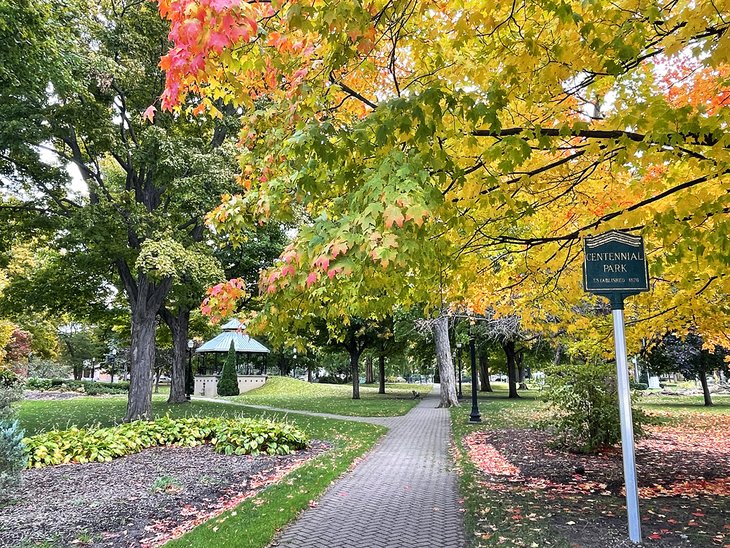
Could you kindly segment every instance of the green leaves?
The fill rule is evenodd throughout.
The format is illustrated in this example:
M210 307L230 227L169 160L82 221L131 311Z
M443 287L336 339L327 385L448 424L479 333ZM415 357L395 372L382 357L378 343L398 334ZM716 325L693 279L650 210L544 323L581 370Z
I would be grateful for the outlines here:
M210 442L217 452L227 454L255 454L286 455L297 449L304 449L308 443L306 435L294 426L267 420L196 417L173 419L168 416L154 421L137 421L108 428L55 430L24 439L29 469L68 463L104 462L158 445L178 445L190 447Z

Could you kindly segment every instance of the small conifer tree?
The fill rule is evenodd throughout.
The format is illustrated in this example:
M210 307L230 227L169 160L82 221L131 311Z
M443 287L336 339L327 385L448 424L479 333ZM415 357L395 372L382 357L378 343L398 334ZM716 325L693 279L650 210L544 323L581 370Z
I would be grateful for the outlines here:
M217 384L217 392L219 396L234 396L240 393L237 380L236 361L236 355L234 343L232 340L231 343L226 360L225 360L222 372Z
M10 404L22 396L21 381L13 371L8 368L0 367L0 503L10 499L21 483L21 471L26 465L25 449L22 441L24 434L17 421L13 420L14 410Z

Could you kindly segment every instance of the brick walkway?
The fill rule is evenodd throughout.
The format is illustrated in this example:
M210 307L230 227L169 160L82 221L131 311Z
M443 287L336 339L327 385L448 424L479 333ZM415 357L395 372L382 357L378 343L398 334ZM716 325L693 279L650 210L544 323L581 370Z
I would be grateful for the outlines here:
M460 548L465 546L462 515L458 498L457 475L452 471L448 447L450 434L449 411L438 408L438 386L423 401L403 417L367 420L390 426L391 430L354 470L332 485L320 500L317 507L305 511L296 522L284 530L273 546L292 548L379 548Z

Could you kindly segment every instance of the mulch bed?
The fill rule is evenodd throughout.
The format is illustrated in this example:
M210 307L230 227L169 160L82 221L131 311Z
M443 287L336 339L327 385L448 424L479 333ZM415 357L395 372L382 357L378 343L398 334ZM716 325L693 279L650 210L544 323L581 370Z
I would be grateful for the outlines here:
M550 447L551 436L545 432L526 429L476 432L463 439L472 459L484 473L482 487L498 493L498 500L506 501L513 522L510 526L531 527L538 521L547 520L553 528L575 546L599 548L629 546L625 505L622 455L618 447L593 456L575 454ZM676 427L653 427L650 437L637 443L636 456L644 546L730 547L730 431L725 424L720 430L698 430ZM485 535L500 534L498 527Z
M129 547L134 546L156 546L238 503L278 480L290 470L329 449L329 444L313 441L309 449L286 456L241 456L216 454L209 445L191 448L171 447L156 447L106 463L72 464L23 471L23 486L15 500L10 504L0 508L0 546L16 546L48 541L56 545Z

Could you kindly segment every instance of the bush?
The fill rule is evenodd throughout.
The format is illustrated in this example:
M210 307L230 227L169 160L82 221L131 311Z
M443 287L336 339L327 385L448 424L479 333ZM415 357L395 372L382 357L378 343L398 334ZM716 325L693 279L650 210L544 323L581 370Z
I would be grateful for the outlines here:
M30 377L26 379L25 385L26 389L31 390L45 391L52 389L51 379L38 378L34 377Z
M621 440L618 398L614 364L579 364L566 369L565 366L548 371L548 386L544 396L550 407L551 413L541 426L553 428L557 435L556 441L558 445L575 452L592 453L604 447L613 445ZM639 438L644 434L643 426L650 422L648 417L642 410L632 409L635 437Z
M632 382L631 384L631 388L635 390L643 391L648 389L648 384L639 382L640 383Z
M318 383L327 384L348 384L347 378L341 378L337 376L333 375L326 375L318 378L317 381Z
M12 420L14 413L11 403L19 399L22 395L22 384L20 378L11 370L7 368L0 368L0 500L6 500L20 483L21 478L20 472L25 466L26 462L24 446L22 442L23 432L19 427L17 421Z
M234 396L239 395L240 391L238 385L236 366L236 354L233 340L231 343L227 357L224 363L223 369L217 385L217 392L219 396Z
M8 420L12 418L13 414L13 410L11 407L11 403L21 398L22 394L22 381L11 369L0 367L0 420Z
M50 390L59 391L64 391L83 392L90 395L111 394L124 394L129 391L129 382L118 382L114 383L83 380L57 379L27 378L25 385L28 390L46 391Z
M28 377L33 377L46 379L67 377L72 374L73 367L69 364L47 359L36 358L28 362Z
M17 421L0 420L0 501L7 500L15 489L20 485L22 469L26 466L27 460L25 447L23 443L23 431L20 429Z
M20 377L11 369L7 367L0 366L0 388L8 388L17 386L21 381Z
M307 439L304 433L292 425L265 420L198 417L175 419L166 417L153 421L137 421L112 427L95 429L82 429L74 428L62 431L50 431L23 440L27 448L28 466L37 468L66 463L107 462L115 458L138 452L149 447L163 445L175 445L189 447L210 443L217 452L227 454L255 454L285 455L307 446Z

